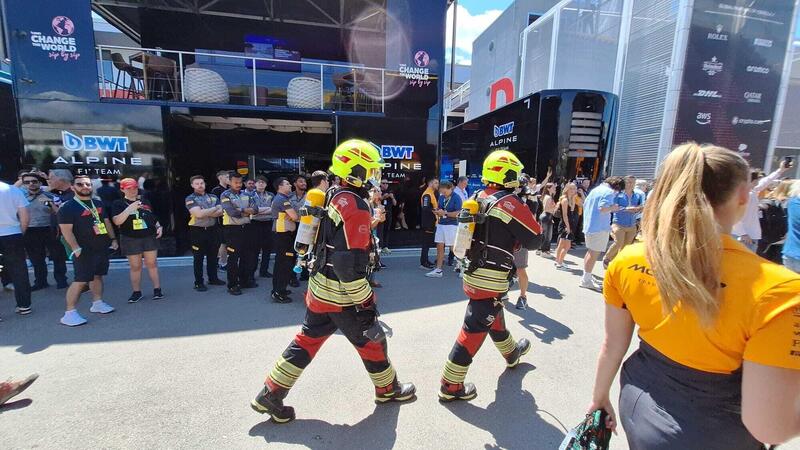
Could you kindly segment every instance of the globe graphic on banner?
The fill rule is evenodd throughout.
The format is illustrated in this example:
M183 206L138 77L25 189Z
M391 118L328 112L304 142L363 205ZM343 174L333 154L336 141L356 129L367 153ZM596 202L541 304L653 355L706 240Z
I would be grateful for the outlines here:
M420 50L415 54L414 58L415 64L419 67L427 67L430 61L430 57L428 53L422 50Z
M74 31L74 24L71 19L65 16L57 16L53 18L51 25L53 29L58 35L63 37L70 36Z

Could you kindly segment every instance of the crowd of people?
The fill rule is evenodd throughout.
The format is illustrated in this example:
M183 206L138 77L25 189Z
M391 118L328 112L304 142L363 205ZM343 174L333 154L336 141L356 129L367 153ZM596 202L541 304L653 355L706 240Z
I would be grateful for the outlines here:
M687 143L669 153L655 183L612 175L593 187L588 179L538 181L522 174L523 165L510 151L493 151L484 162L482 176L485 189L468 193L468 179L427 181L419 202L421 245L420 264L429 278L443 278L445 260L456 268L468 300L463 325L443 368L438 398L442 402L473 400L478 391L465 377L487 335L504 358L508 369L514 369L532 346L527 338L513 339L504 322L504 299L516 277L521 289L515 307L526 309L528 253L553 258L556 269L565 269L565 255L576 245L586 245L580 287L602 291L605 298L605 337L599 357L590 411L603 410L607 428L623 424L631 448L763 448L763 443L780 443L800 434L797 406L800 398L800 340L796 339L800 300L800 181L781 179L793 164L788 158L769 176L751 168L737 153L718 147ZM381 177L380 153L373 144L355 140L345 142L335 150L330 171L273 180L271 193L266 178L246 179L236 171L221 171L210 194L202 176L191 177L192 194L186 197L196 290L207 291L203 268L210 285L225 285L232 296L257 286L256 277L272 278L271 299L278 304L292 301L290 288L308 279L304 325L277 361L250 406L281 424L295 419L295 411L282 402L327 338L339 329L356 348L373 383L376 403L403 402L416 397L413 383L401 383L389 359L385 331L379 322L373 289L381 286L376 276L398 198ZM142 299L141 271L147 268L155 300L163 298L156 258L163 228L148 201L140 195L140 181L129 178L97 187L88 176L55 170L47 175L33 171L20 174L18 187L0 182L0 243L3 255L3 274L14 287L18 315L31 314L31 291L48 287L46 256L50 256L57 288L67 288L63 325L76 326L87 322L76 308L82 292L92 291L91 313L108 314L115 309L103 300L103 279L109 268L109 249L119 250L129 260L132 304ZM299 222L310 216L319 219L319 231L315 233L313 259L300 265L294 247ZM0 387L2 398L10 398L32 383L35 378ZM307 199L309 188L327 192L324 209L312 207ZM611 384L620 371L619 419L609 395ZM462 230L471 230L470 246L453 251ZM623 364L637 325L640 346ZM604 278L592 274L598 260L607 268ZM73 261L73 282L68 284L65 261ZM26 257L34 268L34 285L30 286ZM436 264L430 262L429 248L436 247ZM468 202L479 205L478 212L469 212ZM217 274L223 267L228 278L223 282ZM275 252L272 274L269 270L270 253ZM781 259L784 267L766 259Z

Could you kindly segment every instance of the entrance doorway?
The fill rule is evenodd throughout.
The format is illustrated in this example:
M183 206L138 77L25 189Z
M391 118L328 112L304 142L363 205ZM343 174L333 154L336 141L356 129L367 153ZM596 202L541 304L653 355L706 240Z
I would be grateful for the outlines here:
M247 178L265 176L268 180L268 190L274 191L272 184L279 177L293 178L299 174L308 174L316 170L327 170L330 165L330 156L335 144L335 133L334 126L327 116L311 118L315 120L259 117L230 117L214 115L171 114L166 135L166 145L173 185L174 205L183 205L185 196L191 193L189 179L195 175L202 175L206 180L207 192L217 185L216 173L221 170L237 171ZM175 225L179 253L188 249L188 212L183 208L175 208Z

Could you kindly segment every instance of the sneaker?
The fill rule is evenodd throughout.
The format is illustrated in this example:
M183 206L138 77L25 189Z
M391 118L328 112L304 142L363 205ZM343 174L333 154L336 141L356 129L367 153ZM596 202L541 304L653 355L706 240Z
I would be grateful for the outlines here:
M379 266L381 269L385 269L389 267L387 266L382 262L379 262Z
M442 269L437 268L425 274L426 277L435 278L441 278L443 277L443 273Z
M382 404L390 402L402 402L410 400L415 397L416 387L411 383L400 383L395 379L393 384L383 389L376 388L375 397L375 404Z
M519 364L521 356L525 355L530 351L531 345L529 340L525 338L522 338L517 342L515 350L506 356L507 368L512 369L516 367Z
M274 303L281 303L279 304L291 303L293 300L287 295L280 293L276 292L272 292L271 294L271 298Z
M583 278L579 286L583 288L584 288L596 291L602 291L602 286L598 286L598 284L591 278Z
M522 296L520 296L517 301L516 304L515 308L519 310L526 310L527 308L527 301L526 297Z
M33 374L23 380L14 382L10 380L4 383L0 383L0 405L2 405L28 388L38 378L39 374Z
M564 264L560 264L562 263L555 262L554 265L556 269L560 270L564 268L565 267Z
M161 288L154 288L153 295L152 299L153 298L155 300L163 299L164 298L164 294L162 292Z
M64 316L60 319L60 323L67 326L73 327L82 325L87 323L87 320L83 317L75 310L65 312Z
M14 287L13 284L5 284L4 286L3 284L3 289L6 291L14 291Z
M473 383L465 383L457 385L453 385L442 383L439 394L439 401L445 403L459 400L468 401L477 397L477 392Z
M16 307L15 309L15 313L22 315L27 315L31 313L32 311L31 307Z
M431 263L424 263L419 266L420 269L426 270L430 270L434 269L435 266Z
M136 303L142 299L143 295L141 291L133 291L133 292L127 301L132 304L132 303Z
M108 314L116 310L110 305L101 300L93 302L89 312L103 314Z
M206 285L204 283L200 282L201 283L195 282L194 287L195 290L199 292L206 292L208 289Z
M208 284L210 285L217 286L222 286L227 284L223 281L219 279L215 279L213 280L209 280Z
M231 295L237 296L242 295L242 291L241 290L238 286L228 287L228 293Z
M269 414L274 422L280 424L287 423L295 419L295 413L293 408L288 406L284 406L283 401L287 393L287 391L273 393L265 386L255 399L251 401L251 408L255 411L261 414Z

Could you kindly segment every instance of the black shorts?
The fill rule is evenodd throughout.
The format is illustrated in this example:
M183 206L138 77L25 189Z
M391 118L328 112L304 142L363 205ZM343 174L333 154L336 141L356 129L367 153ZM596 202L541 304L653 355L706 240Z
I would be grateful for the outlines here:
M79 282L89 282L93 280L95 276L106 276L109 266L109 253L108 249L82 249L81 253L79 257L73 257L74 281Z

